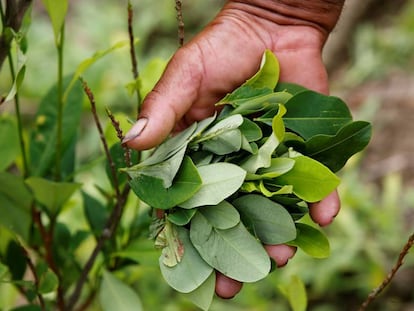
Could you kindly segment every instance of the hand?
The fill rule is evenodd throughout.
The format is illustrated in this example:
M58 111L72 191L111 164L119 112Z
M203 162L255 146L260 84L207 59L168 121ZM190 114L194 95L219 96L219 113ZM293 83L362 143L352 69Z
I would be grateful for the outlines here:
M124 141L129 147L141 150L153 147L162 142L172 130L178 131L197 121L201 120L213 114L215 110L215 103L227 93L238 87L258 70L262 54L268 48L278 56L281 68L280 81L296 83L322 93L328 93L328 81L326 71L321 58L322 47L339 14L332 11L325 12L333 20L333 25L322 25L317 23L304 12L299 12L297 17L285 10L302 10L282 3L279 12L277 3L282 1L257 0L257 1L229 1L216 18L198 35L176 53L169 63L161 79L145 99L138 121L128 133ZM323 200L310 205L310 215L315 222L322 226L329 224L339 211L339 198L336 191ZM242 284L217 272L216 293L223 298L231 298L241 289ZM283 266L294 255L296 248L284 245L266 245L265 247L270 257L274 259L278 266Z

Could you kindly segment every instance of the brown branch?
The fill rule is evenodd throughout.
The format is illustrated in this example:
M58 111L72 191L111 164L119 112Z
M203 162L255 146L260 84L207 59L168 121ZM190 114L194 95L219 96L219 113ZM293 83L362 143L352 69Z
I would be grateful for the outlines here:
M13 37L8 33L8 29L12 29L13 31L18 32L20 28L25 14L32 2L32 0L6 0L6 9L4 13L2 3L0 0L0 8L2 20L2 33L0 36L0 70L3 63L6 58L7 58Z
M120 129L120 124L110 110L107 107L106 112L111 121L112 125L116 131L118 139L119 139L121 143L124 138L124 137L121 127ZM131 158L131 151L125 144L121 144L122 147L124 151L124 158L126 166L128 166L128 167L132 165Z
M41 217L41 213L32 205L32 217L33 221L39 229L40 235L44 244L45 252L45 259L47 264L50 268L56 275L58 279L59 283L57 290L57 303L60 310L64 310L64 298L63 289L61 285L62 278L59 270L54 259L53 250L53 235L55 222L55 218L51 220L49 230L46 229L42 222Z
M116 202L115 206L100 236L97 241L97 243L91 254L82 270L81 274L76 284L73 292L69 299L65 310L71 311L75 306L80 296L83 287L87 280L89 273L93 267L94 264L106 241L112 238L113 235L116 230L122 215L127 196L129 192L129 185L127 184L121 193L115 165L111 155L109 149L102 127L97 114L95 100L92 92L85 81L81 80L85 92L90 102L92 112L108 162L111 169L111 178L112 176L115 190Z
M410 249L414 244L414 232L409 238L407 242L400 253L397 261L387 276L382 282L379 286L372 290L371 292L361 306L360 305L359 311L362 311L366 310L370 303L379 296L379 295L391 282L393 278L399 269L403 264L403 261L405 257L408 253Z
M44 300L42 296L38 291L39 285L39 277L36 270L35 266L32 260L29 255L28 251L21 245L20 246L26 260L26 262L33 276L35 285L37 298L38 298L41 309L41 310L45 311L46 309L45 301Z
M132 69L133 76L135 83L139 76L138 65L138 64L136 56L135 45L135 39L133 31L133 10L132 5L129 0L128 3L128 8L127 6L128 14L128 30L130 49L130 54ZM139 115L141 102L142 101L141 96L138 89L136 90L137 96L137 116Z
M179 0L175 0L175 8L177 13L178 29L178 39L179 47L182 47L184 44L184 23L182 11L182 2Z

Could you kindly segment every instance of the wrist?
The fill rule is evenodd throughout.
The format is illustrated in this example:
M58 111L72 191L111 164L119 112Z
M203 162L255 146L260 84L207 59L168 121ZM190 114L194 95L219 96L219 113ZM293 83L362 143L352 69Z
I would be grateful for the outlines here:
M231 0L227 2L229 6L245 11L245 12L281 25L288 25L309 26L317 28L327 37L336 24L341 12L345 0Z

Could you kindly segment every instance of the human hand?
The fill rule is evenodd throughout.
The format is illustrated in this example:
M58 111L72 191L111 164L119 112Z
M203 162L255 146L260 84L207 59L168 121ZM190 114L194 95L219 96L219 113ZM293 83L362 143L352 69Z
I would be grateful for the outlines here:
M299 8L304 2L292 1L247 0L245 1L229 1L219 14L202 32L183 47L172 57L162 77L144 101L138 121L127 134L124 141L129 147L140 150L151 148L162 142L173 130L178 131L197 121L212 115L216 108L214 104L226 94L239 86L255 73L258 69L263 52L268 48L277 55L281 69L280 81L296 83L322 93L328 93L328 79L321 57L322 48L329 33L335 24L341 9L342 1L313 1L306 9ZM339 198L336 191L320 202L310 204L310 215L315 222L322 226L329 224L339 211ZM241 289L242 284L217 272L216 285L216 294L224 298L231 298ZM284 245L266 245L265 249L278 266L284 266L297 249Z

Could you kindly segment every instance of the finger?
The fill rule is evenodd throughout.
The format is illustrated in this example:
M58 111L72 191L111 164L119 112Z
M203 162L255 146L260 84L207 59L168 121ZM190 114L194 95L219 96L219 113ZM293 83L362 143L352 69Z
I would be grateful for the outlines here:
M340 210L340 201L339 196L336 190L333 192L320 202L312 203L310 205L310 209L309 213L313 221L321 226L325 226L331 223Z
M199 53L194 49L183 47L176 53L170 61L163 75L152 91L148 94L143 103L138 121L134 125L126 135L123 141L131 148L142 150L156 146L164 140L172 130L177 122L181 119L186 111L188 111L192 104L196 100L202 77L202 68L199 59Z
M234 297L241 289L243 285L244 284L236 280L232 279L217 271L216 272L216 280L215 291L218 296L225 299L230 299Z
M296 251L296 247L291 246L282 244L278 245L264 245L264 247L268 254L270 258L272 258L276 263L277 267L282 267L286 265L291 258L295 255Z

